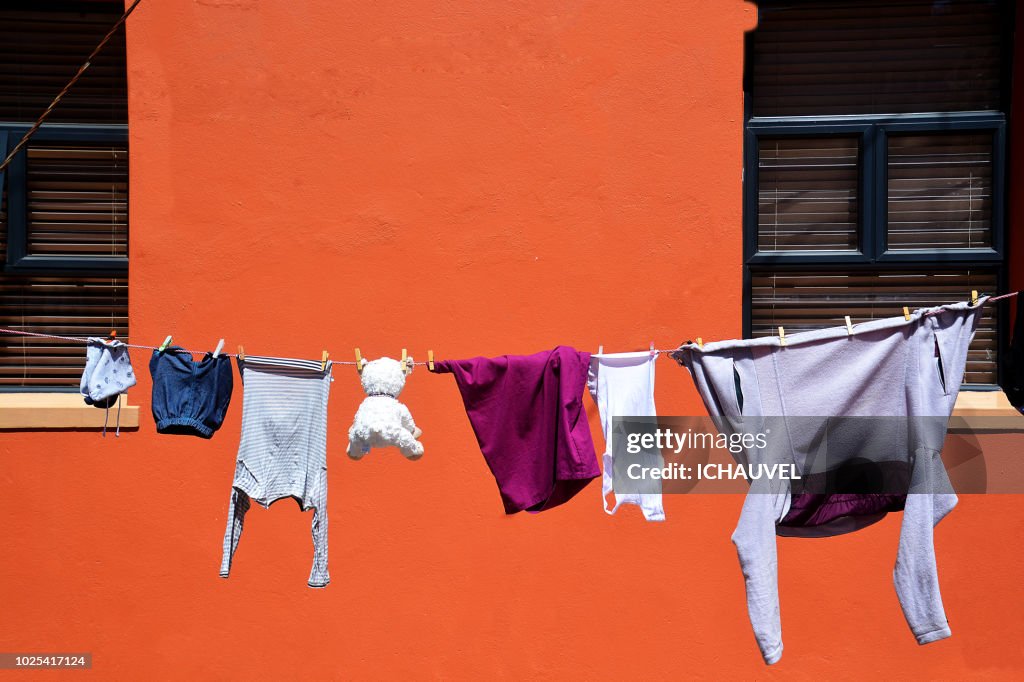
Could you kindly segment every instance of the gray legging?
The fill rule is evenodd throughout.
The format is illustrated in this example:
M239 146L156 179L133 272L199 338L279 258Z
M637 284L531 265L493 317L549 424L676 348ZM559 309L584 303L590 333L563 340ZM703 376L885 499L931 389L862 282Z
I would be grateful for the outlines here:
M327 471L326 454L327 410L331 376L331 362L322 371L320 362L271 358L246 357L239 365L244 387L242 432L228 514L220 576L228 577L251 499L265 507L279 499L291 497L297 500L302 510L313 510L312 529L314 560L308 584L313 587L325 587L330 581L328 569Z

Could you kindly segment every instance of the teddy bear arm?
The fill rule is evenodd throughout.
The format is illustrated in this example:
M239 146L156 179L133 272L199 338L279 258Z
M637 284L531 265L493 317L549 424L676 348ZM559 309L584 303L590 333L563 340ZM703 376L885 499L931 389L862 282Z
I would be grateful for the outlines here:
M400 415L402 426L413 434L413 438L418 438L422 432L416 425L410 411L406 405L402 404L400 406Z

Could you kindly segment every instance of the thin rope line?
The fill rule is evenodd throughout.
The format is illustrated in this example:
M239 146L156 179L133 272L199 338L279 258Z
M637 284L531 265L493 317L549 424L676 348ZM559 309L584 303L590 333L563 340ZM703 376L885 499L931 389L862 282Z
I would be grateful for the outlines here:
M0 328L0 333L41 338L49 338L78 343L88 343L90 338L104 338L100 336L84 337L65 336L5 328ZM203 355L210 352L187 349L169 346L165 351L194 355ZM158 346L139 344L122 343L125 347L149 350L160 350ZM1009 293L994 297L985 298L984 303L989 303L1018 295L1021 291ZM360 364L355 361L329 360L334 365L353 366ZM655 349L651 352L657 354L669 354L679 350L679 346L671 349ZM415 366L428 366L428 361L419 361L411 363ZM238 358L238 353L221 353L221 356ZM642 349L634 352L645 352L647 349ZM439 363L442 360L434 360Z
M1012 292L998 296L989 298L987 302L993 302L1011 297L1016 296L1021 292L1018 291L1016 292Z
M117 21L93 50L71 79L58 94L16 145L0 165L0 172L7 168L17 154L21 152L27 144L29 140L38 130L44 121L67 93L71 89L84 73L96 56L141 1L135 0L132 4Z
M89 342L89 338L104 338L100 336L90 337L78 337L57 335L4 328L0 328L0 333L41 338L48 338L86 344ZM164 351L194 355L203 355L210 352L209 350L195 350L168 346ZM121 343L121 345L130 348L149 350L160 350L159 346L129 343ZM328 360L334 364L341 365L356 365L356 361ZM238 358L238 353L226 353L222 352L219 356L233 357ZM427 366L427 361L413 363L414 365Z
M41 338L50 338L79 343L88 343L90 338L103 338L101 337L77 337L57 335L4 328L0 328L0 333ZM211 351L201 351L168 346L164 352L174 352L183 354L202 355ZM121 343L124 347L151 350L159 350L159 346L154 346L141 344ZM331 364L353 366L358 363L355 361L330 360ZM676 349L655 349L653 353L668 353ZM428 366L428 361L418 361L411 363L416 366ZM238 353L221 353L221 356L238 357Z

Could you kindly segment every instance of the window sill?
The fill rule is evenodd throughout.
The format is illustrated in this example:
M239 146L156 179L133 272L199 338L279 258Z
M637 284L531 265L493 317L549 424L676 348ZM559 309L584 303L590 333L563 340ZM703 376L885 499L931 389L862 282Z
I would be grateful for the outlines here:
M955 433L984 431L991 432L1011 432L1024 431L1024 416L1013 407L1003 392L999 390L993 391L960 391L949 424L949 431Z
M0 429L21 429L36 430L59 429L103 429L106 410L84 404L83 397L76 393L0 393ZM139 407L127 404L127 395L121 398L120 429L137 429L139 425ZM114 429L117 421L115 404L111 409L107 429Z
M103 427L105 410L86 405L78 393L0 393L0 429L61 429L65 428L98 429ZM1024 416L1011 405L1002 391L962 391L958 396L949 425L950 431L992 430L1024 431ZM120 424L122 429L137 429L139 425L139 406L127 405L127 396L122 398ZM109 421L108 428L115 422Z

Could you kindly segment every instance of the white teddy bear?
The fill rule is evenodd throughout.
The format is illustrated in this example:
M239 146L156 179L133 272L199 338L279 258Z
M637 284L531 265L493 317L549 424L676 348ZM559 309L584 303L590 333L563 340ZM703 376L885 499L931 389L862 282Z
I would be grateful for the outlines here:
M358 408L354 421L349 431L349 442L347 453L353 459L359 460L374 447L396 446L408 460L417 460L423 455L424 447L417 439L423 433L416 427L408 407L396 400L405 385L406 375L400 362L386 356L366 363L361 370L361 385L367 396ZM413 370L413 362L411 356L408 360L409 373Z

